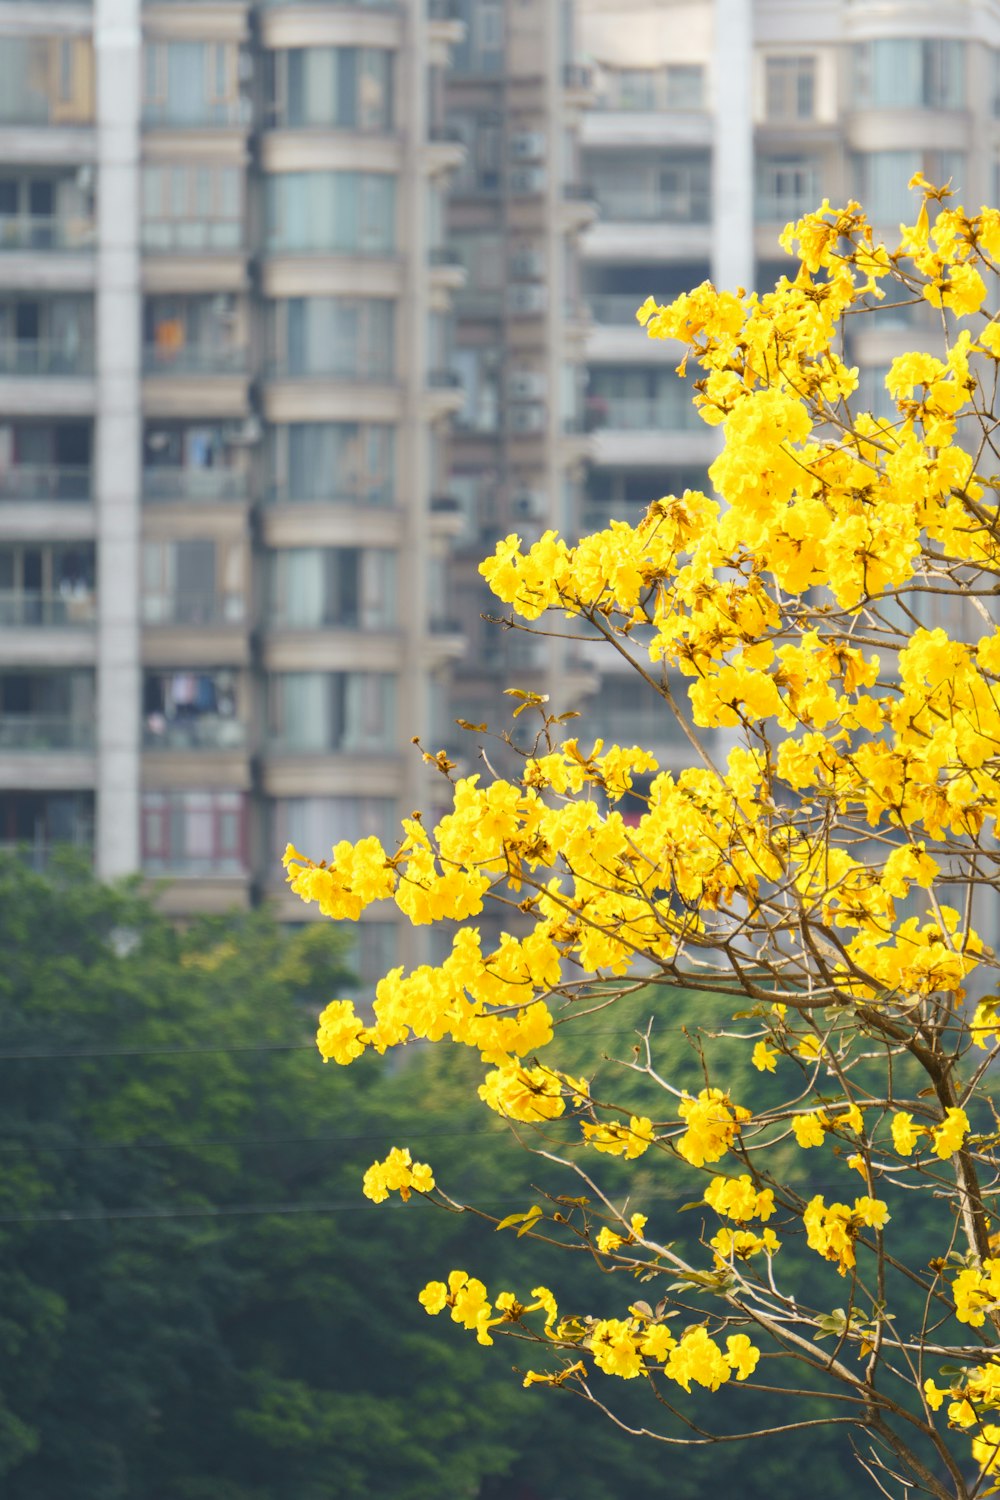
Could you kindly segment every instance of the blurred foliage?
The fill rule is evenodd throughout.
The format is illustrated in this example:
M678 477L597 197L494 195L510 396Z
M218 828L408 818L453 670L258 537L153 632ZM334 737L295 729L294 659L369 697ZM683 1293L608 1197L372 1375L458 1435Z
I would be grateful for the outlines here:
M162 919L133 885L107 889L69 859L45 879L11 860L0 862L0 1157L0 1491L7 1500L388 1500L602 1500L634 1491L692 1500L706 1490L768 1500L776 1489L830 1499L841 1492L842 1453L828 1434L758 1441L749 1457L732 1444L680 1451L618 1431L565 1391L522 1391L506 1340L485 1354L463 1332L430 1323L415 1299L425 1280L464 1266L523 1291L550 1266L546 1248L499 1233L472 1214L445 1214L420 1201L373 1206L359 1192L363 1169L398 1142L431 1162L444 1188L500 1216L528 1206L535 1191L576 1192L565 1172L519 1148L492 1114L470 1108L471 1057L416 1048L402 1066L370 1057L349 1070L324 1067L310 1042L317 1012L346 978L339 935L327 925L286 934L261 913L200 921L182 932ZM662 1004L647 992L605 1024L600 1013L577 1022L580 1047L630 1060L633 1034ZM658 1047L701 1068L680 1027L707 1024L702 997L671 996ZM628 1178L650 1215L670 1216L681 1206L654 1169ZM600 1392L626 1423L641 1423L641 1393L610 1381ZM584 1245L569 1263L584 1305L602 1272ZM740 1426L775 1418L748 1392ZM609 1160L604 1185L615 1191L617 1163Z

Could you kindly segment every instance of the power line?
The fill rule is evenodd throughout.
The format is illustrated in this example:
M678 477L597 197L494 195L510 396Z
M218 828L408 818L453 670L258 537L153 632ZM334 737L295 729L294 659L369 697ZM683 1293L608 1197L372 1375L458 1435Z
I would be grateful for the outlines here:
M37 1150L41 1152L105 1152L148 1149L193 1150L232 1146L270 1146L315 1144L359 1144L365 1141L384 1141L388 1132L384 1130L360 1134L212 1137L173 1140L158 1138L139 1138L106 1142L95 1141L49 1142L39 1137L13 1139L9 1137L0 1137L0 1153L15 1153ZM502 1137L506 1133L499 1129L430 1131L401 1124L398 1132L409 1138L431 1139L439 1138Z
M370 1212L376 1205L353 1199L349 1201L310 1203L207 1205L184 1207L158 1206L104 1210L56 1210L49 1213L15 1214L0 1214L0 1225L35 1224L62 1224L90 1222L161 1220L192 1218L214 1218ZM527 1187L524 1194L498 1199L478 1200L476 1208L497 1208L523 1204L531 1189ZM660 1193L643 1193L643 1202L676 1201L678 1194ZM401 1200L391 1199L377 1207L399 1210L409 1206Z
M31 1046L16 1050L0 1050L0 1061L91 1059L123 1057L185 1057L192 1056L316 1051L316 1041L310 1041L267 1044L213 1044L191 1047L127 1047L119 1048L95 1046L77 1048L51 1049ZM612 1030L577 1029L572 1032L573 1038L590 1037L636 1036L640 1034L635 1027Z

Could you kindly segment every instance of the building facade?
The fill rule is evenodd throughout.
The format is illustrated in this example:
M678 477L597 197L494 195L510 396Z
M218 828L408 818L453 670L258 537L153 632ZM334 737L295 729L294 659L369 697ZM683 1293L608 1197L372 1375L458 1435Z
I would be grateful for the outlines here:
M675 376L668 346L650 342L634 320L635 309L650 293L662 302L707 279L724 288L769 289L794 266L777 244L782 227L828 198L836 204L857 197L890 244L920 203L906 183L919 170L935 183L951 180L959 203L997 202L1000 153L1000 7L995 0L954 0L946 6L905 0L579 0L580 42L594 72L595 105L582 119L583 172L599 204L599 220L582 234L583 290L589 310L587 412L594 443L580 520L585 531L606 523L609 517L636 520L653 497L704 485L719 435L701 422L691 405L691 383ZM635 693L630 674L612 671L601 652L602 684L586 722L600 733L656 747L664 764L686 764L690 751L663 705ZM858 364L864 405L888 416L883 378L896 354L941 337L931 308L894 308L865 319L849 343L848 363Z
M138 870L167 882L162 900L179 915L272 898L288 920L305 912L284 898L279 855L287 840L313 852L370 832L387 837L412 807L434 812L438 785L410 744L413 734L474 764L476 741L450 727L455 718L496 723L504 686L546 691L557 712L587 700L586 732L654 746L667 765L689 756L670 719L583 638L541 639L480 618L503 614L478 577L478 562L507 532L581 534L614 518L637 519L656 495L703 483L719 437L696 419L687 385L633 321L647 294L663 300L709 277L723 286L768 287L788 266L776 244L782 225L820 200L859 196L890 235L915 206L904 184L919 169L974 205L997 197L1000 156L1000 0L823 0L66 0L0 0L0 839L42 861L56 842L88 846L103 877ZM858 334L849 351L875 408L890 358L931 331L920 309L885 309ZM390 921L361 929L359 967L374 973L423 949Z
M463 648L437 580L457 517L446 490L447 425L459 400L442 340L458 273L442 250L444 182L463 152L441 127L434 91L462 28L438 5L226 0L0 0L0 843L20 845L41 863L57 841L90 846L102 877L138 870L165 881L163 903L181 915L273 898L287 917L302 919L301 903L284 903L280 852L288 839L314 852L368 832L389 835L403 813L428 803L428 774L409 737L431 738L443 712L449 664ZM393 922L362 926L358 966L374 973L407 948Z

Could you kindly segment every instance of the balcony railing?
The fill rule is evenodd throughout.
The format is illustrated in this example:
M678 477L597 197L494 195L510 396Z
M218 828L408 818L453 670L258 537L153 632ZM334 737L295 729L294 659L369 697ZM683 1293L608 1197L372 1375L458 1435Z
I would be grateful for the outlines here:
M148 502L240 500L246 497L248 488L246 476L240 471L223 468L207 469L157 466L145 468L143 472L143 497Z
M0 751L87 751L93 749L95 737L93 720L81 720L62 715L0 713Z
M185 718L163 719L154 724L148 720L143 727L143 745L145 749L162 750L209 749L240 749L247 743L246 725L234 717L207 713Z
M707 187L677 194L641 193L621 189L609 184L597 184L596 193L602 216L608 222L647 222L707 224L709 220L709 193Z
M587 298L590 313L598 325L639 326L636 321L636 312L645 299L645 294L594 294Z
M251 116L249 101L242 98L227 100L201 100L196 108L189 110L180 108L169 100L144 103L142 115L143 125L150 128L190 129L240 126L248 124Z
M213 595L203 591L177 591L170 594L147 593L143 599L143 623L148 626L175 626L240 624L244 618L244 598L242 593L228 592Z
M307 493L294 489L286 482L272 482L266 499L269 504L339 505L359 507L388 507L394 504L394 483L388 480L383 483L362 489L335 489L323 494Z
M64 591L50 593L0 590L0 628L28 627L93 626L96 615L96 599L92 588L70 586Z
M5 470L0 469L0 502L29 500L45 501L88 502L91 498L91 470L84 467L50 465L21 465Z
M269 361L267 371L269 378L278 379L344 381L372 384L390 385L396 382L395 370L388 364L371 362L361 365L337 358L337 351L331 349L328 361L321 369L310 363L307 367L297 359L293 360L285 356L279 356Z
M624 431L654 431L671 432L704 430L704 426L692 403L653 397L610 397L594 396L587 399L586 424L589 430L608 428Z
M85 377L94 374L94 349L90 340L82 340L74 344L52 339L33 341L17 340L0 342L0 378L21 377L45 377L58 376Z
M178 219L172 220L144 219L142 226L142 248L150 254L165 253L195 254L208 253L237 253L244 248L246 240L245 229L242 220L229 219L211 220Z
M180 376L210 374L228 375L246 373L248 364L248 352L246 348L228 348L201 347L191 344L172 350L165 350L155 346L145 346L143 353L143 370L146 375L169 376Z
M20 215L0 215L0 252L21 251L64 251L76 252L93 250L96 237L95 225L93 220Z

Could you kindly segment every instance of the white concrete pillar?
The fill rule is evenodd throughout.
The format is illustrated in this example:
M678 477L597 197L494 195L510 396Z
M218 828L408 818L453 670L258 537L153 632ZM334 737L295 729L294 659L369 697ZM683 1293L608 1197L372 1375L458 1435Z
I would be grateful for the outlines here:
M752 287L754 271L754 166L752 88L753 45L753 0L715 0L714 78L713 217L712 280L718 288L728 290Z
M93 0L97 91L97 412L94 455L95 506L97 510L99 611L97 654L97 739L98 751L96 865L101 878L111 878L139 868L139 815L141 672L139 619L141 394L140 357L141 309L139 232L140 111L141 49L140 0Z

